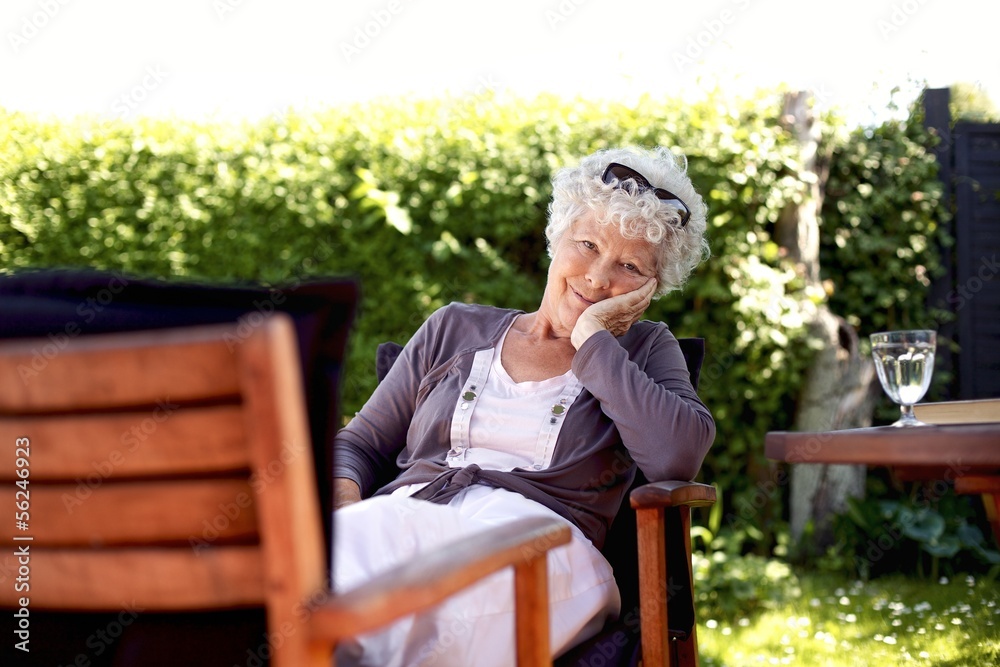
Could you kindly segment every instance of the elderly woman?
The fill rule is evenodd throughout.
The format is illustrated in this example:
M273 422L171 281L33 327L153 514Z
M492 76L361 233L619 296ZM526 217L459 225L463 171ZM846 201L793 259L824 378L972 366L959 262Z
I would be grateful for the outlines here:
M535 313L455 303L436 311L413 336L365 406L335 439L336 532L333 582L336 589L347 590L379 572L458 536L530 515L555 514L571 524L573 542L552 551L548 558L553 650L557 656L594 633L619 612L620 600L611 569L599 549L638 467L651 480L694 478L715 436L714 420L693 389L679 344L665 324L639 320L652 298L680 288L694 267L707 255L705 205L685 173L686 162L665 149L650 151L626 148L599 152L556 174L546 233L551 263L542 300ZM508 573L500 573L435 609L344 646L337 655L344 665L513 665L513 603ZM388 469L393 481L376 489Z

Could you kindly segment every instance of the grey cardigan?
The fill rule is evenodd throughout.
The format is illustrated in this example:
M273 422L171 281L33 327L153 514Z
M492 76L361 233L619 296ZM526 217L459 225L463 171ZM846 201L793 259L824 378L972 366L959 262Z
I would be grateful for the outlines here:
M680 345L665 324L639 320L624 336L617 338L605 330L590 337L575 354L571 369L585 388L567 412L548 468L539 471L517 468L510 472L477 471L462 478L519 492L573 521L599 547L635 475L636 463L648 480L693 479L715 437L715 421L692 387ZM377 493L387 493L403 485L426 482L458 472L446 464L453 412L477 350L494 348L519 311L476 305L452 304L435 312L412 337L391 369L359 413L337 434L334 444L334 475L357 481L364 497ZM379 489L374 488L388 470L396 479Z

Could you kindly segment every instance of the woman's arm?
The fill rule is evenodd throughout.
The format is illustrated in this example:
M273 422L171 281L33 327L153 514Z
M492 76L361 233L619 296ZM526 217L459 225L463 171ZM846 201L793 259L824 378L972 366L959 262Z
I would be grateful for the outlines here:
M347 425L338 432L334 440L334 478L354 481L362 498L372 494L380 480L395 476L396 457L405 446L407 434L416 409L418 390L427 371L428 346L432 347L433 332L440 322L440 310L429 317L406 344L388 373L362 408Z
M642 367L630 358L630 352L608 331L596 332L582 344L573 361L573 371L592 395L600 402L602 411L614 422L625 446L646 477L652 481L671 479L690 480L696 475L715 437L715 423L709 411L700 400L690 382L689 372L678 342L665 326L644 327L642 332L647 338L636 345L643 353L637 357ZM631 331L627 337L641 334Z
M350 479L342 478L335 478L333 487L334 497L333 509L336 510L342 507L358 502L362 499L361 490L357 483Z

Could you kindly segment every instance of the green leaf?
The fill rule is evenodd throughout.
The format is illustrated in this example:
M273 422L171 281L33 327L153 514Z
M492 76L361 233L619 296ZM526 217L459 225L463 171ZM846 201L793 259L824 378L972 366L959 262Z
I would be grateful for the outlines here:
M936 511L924 508L919 509L915 511L908 508L900 510L899 520L902 526L902 534L919 542L926 546L933 543L942 538L946 525L945 519ZM954 540L958 545L957 538L949 538Z
M937 539L922 543L921 548L925 551L936 557L947 558L951 558L955 556L961 548L961 542L954 536L948 535Z
M956 536L964 547L974 547L983 545L985 541L983 533L978 527L963 521L956 529Z

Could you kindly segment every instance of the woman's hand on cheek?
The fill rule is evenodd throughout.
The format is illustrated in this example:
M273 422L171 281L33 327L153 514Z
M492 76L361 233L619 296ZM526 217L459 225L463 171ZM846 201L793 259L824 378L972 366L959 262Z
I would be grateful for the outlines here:
M647 282L637 289L596 303L590 306L580 315L571 334L571 342L577 350L592 335L602 330L607 330L617 337L623 335L642 315L649 305L657 285L656 279L651 277Z

